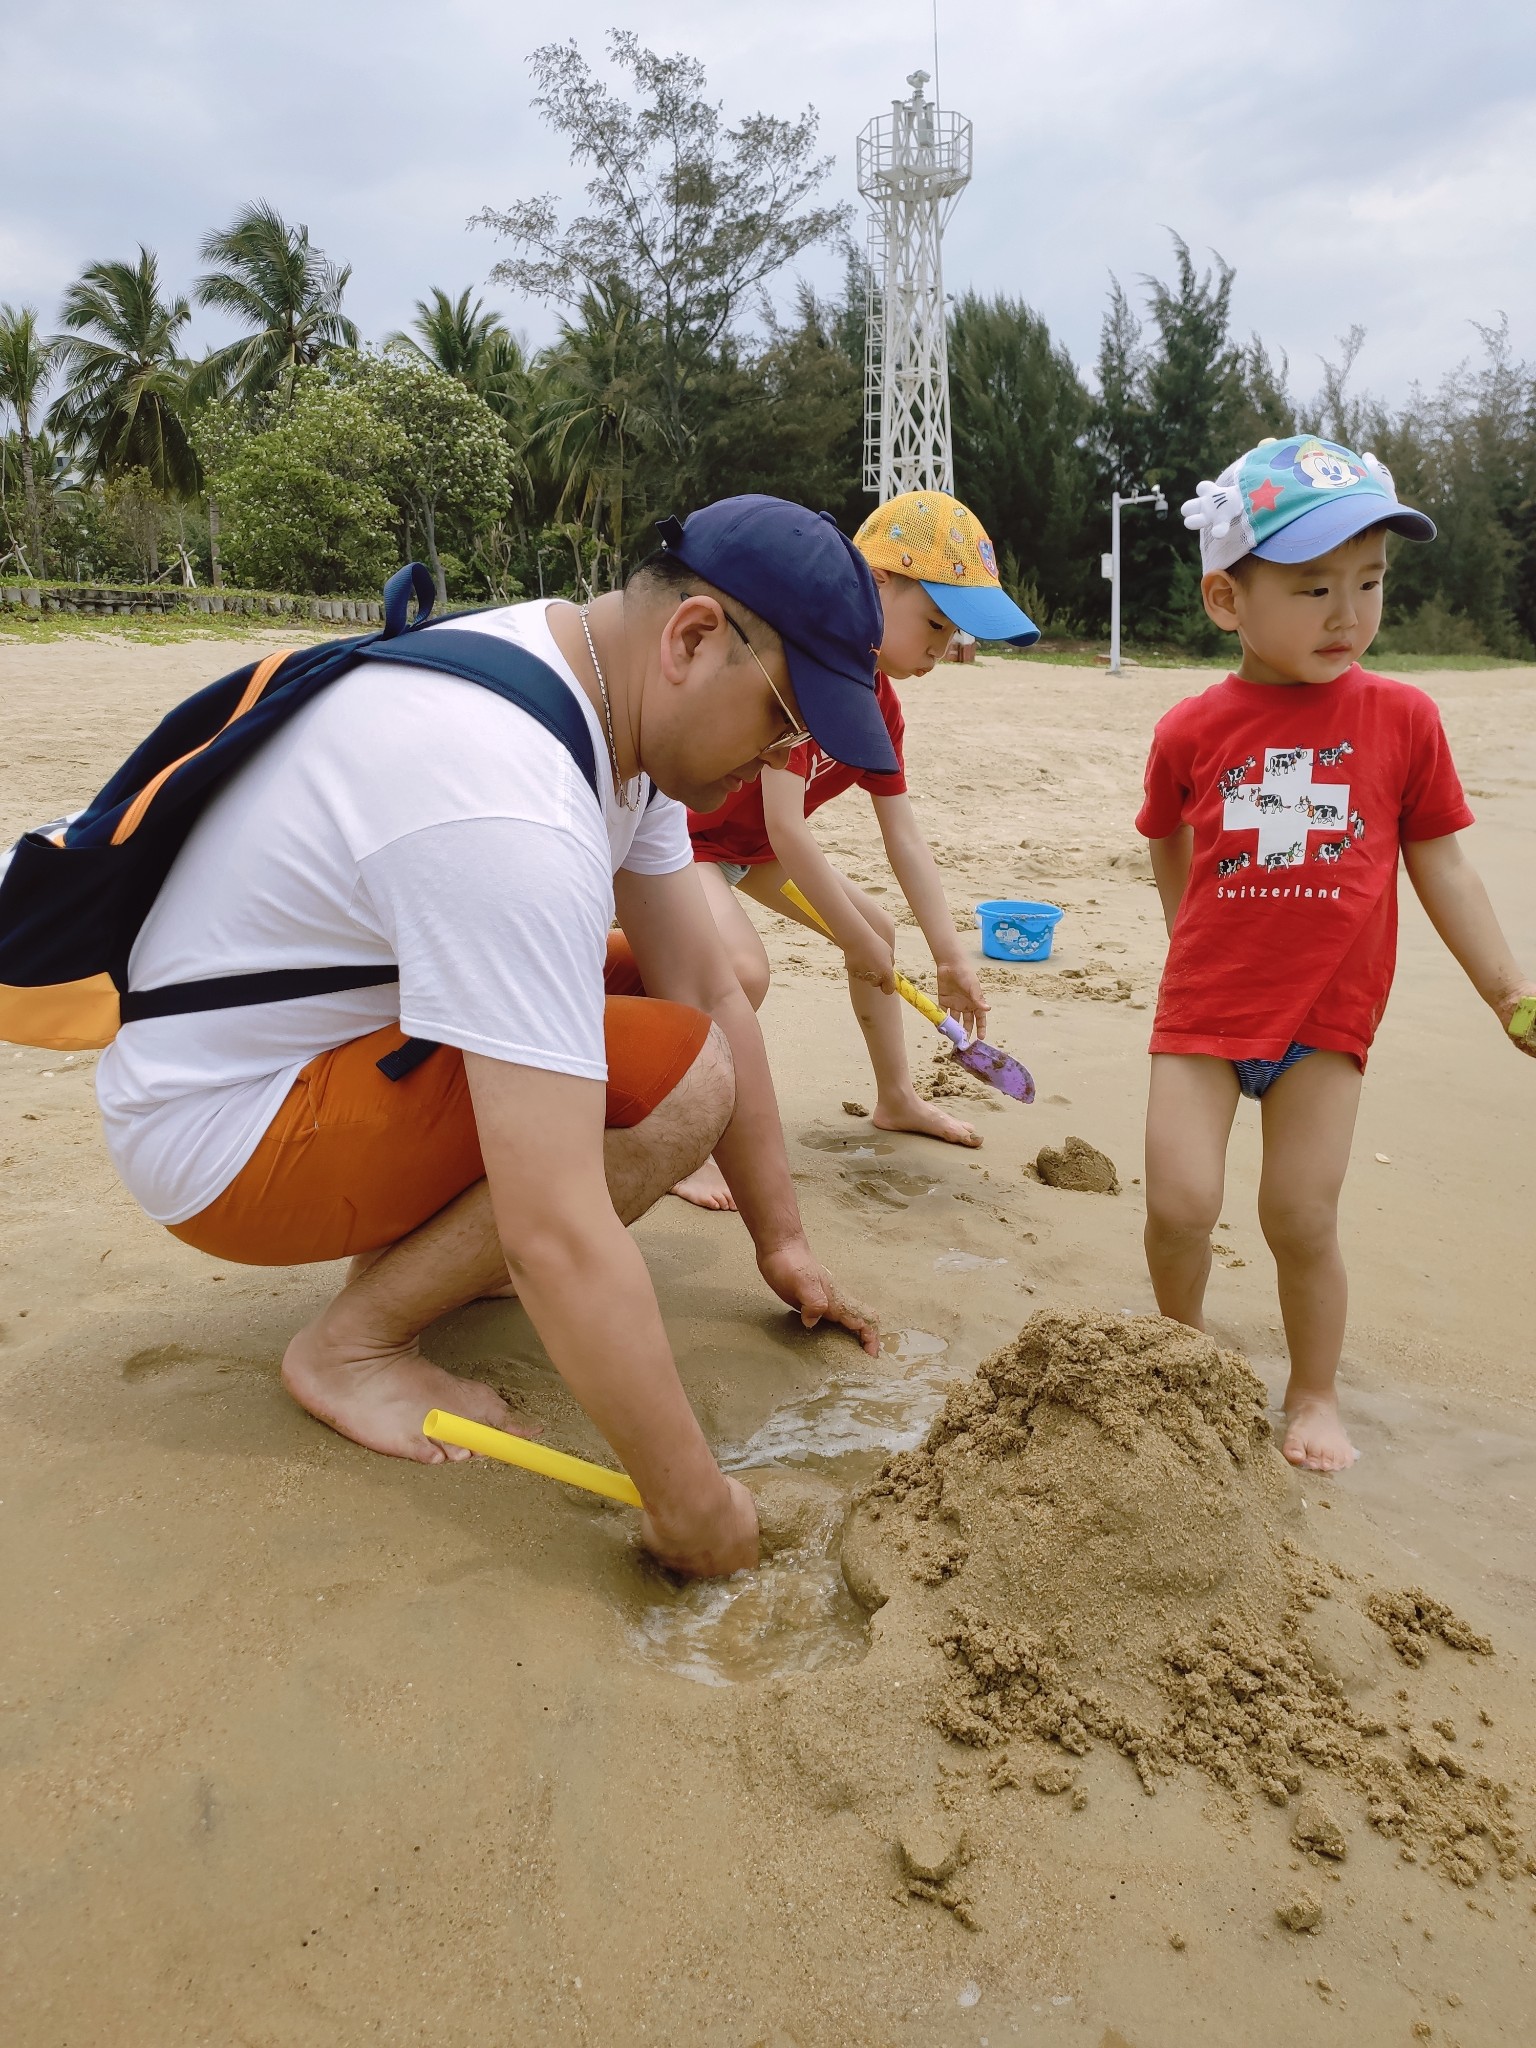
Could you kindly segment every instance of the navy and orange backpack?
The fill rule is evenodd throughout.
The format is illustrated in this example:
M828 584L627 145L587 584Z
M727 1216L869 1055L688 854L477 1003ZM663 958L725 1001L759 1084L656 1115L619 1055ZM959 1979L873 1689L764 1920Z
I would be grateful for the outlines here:
M480 684L531 714L568 749L597 797L597 768L589 728L569 689L547 664L512 643L483 633L455 630L451 619L432 623L433 579L419 563L398 570L385 587L383 630L269 655L214 682L172 710L83 811L23 835L0 865L0 1039L59 1050L99 1049L133 1020L269 1002L380 984L397 978L394 969L343 967L241 973L130 992L127 962L140 929L195 820L224 783L286 720L339 677L371 659L408 663Z

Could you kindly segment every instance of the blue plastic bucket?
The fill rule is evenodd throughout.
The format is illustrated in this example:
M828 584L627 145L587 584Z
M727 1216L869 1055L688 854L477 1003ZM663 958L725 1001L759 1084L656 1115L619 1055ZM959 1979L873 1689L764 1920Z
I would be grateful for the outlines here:
M1050 958L1055 927L1064 914L1060 907L1042 902L999 899L980 903L976 907L980 925L983 953L990 958L1017 961L1041 961Z

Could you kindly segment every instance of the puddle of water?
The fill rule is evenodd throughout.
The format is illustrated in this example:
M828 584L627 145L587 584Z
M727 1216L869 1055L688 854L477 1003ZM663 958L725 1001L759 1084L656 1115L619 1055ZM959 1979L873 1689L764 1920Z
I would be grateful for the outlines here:
M906 1369L874 1379L840 1374L816 1391L774 1412L744 1444L722 1448L719 1461L726 1471L774 1465L827 1470L851 1491L889 1454L916 1446L941 1404L951 1376L938 1368L948 1349L946 1340L916 1330L888 1334L882 1350Z
M674 1583L658 1573L646 1579L642 1608L626 1617L625 1632L634 1653L694 1682L719 1686L858 1660L867 1648L867 1617L847 1592L835 1550L841 1524L840 1504L894 1451L912 1448L922 1439L954 1376L942 1368L949 1344L930 1332L914 1329L888 1333L881 1349L894 1368L877 1380L840 1375L820 1389L776 1411L745 1442L720 1449L719 1461L727 1472L777 1466L825 1474L837 1486L823 1527L801 1549L779 1552L756 1570L725 1581Z
M988 1258L955 1248L950 1248L939 1255L934 1262L934 1270L939 1271L966 1272L984 1268L1002 1267L1009 1263L1005 1257Z
M893 1144L882 1141L871 1142L862 1135L812 1131L802 1137L801 1142L810 1148L857 1158L870 1158L889 1155L896 1150Z
M648 1605L627 1630L631 1649L680 1677L719 1688L789 1672L807 1672L857 1660L865 1650L867 1617L848 1594L837 1558L783 1552L755 1572L739 1574L732 1579L653 1588Z

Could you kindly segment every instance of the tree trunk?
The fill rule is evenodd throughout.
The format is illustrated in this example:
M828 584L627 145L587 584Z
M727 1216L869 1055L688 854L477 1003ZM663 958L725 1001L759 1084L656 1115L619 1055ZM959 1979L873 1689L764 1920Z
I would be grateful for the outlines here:
M26 413L18 406L17 411L26 518L32 549L31 575L40 578L45 574L43 555L41 522L36 488L32 438Z
M447 596L444 570L436 548L434 507L431 499L424 496L421 503L424 535L429 568L434 580L438 605L445 608L447 603Z
M148 580L152 583L158 580L159 572L159 557L158 532L152 528L149 537L149 576Z
M210 494L207 498L211 586L216 589L221 587L221 566L218 548L219 532L219 509L216 499Z

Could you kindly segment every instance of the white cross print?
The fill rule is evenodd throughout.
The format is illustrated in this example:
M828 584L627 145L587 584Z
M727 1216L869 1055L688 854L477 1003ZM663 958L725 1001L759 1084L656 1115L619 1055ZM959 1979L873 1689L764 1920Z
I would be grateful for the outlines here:
M1308 832L1325 832L1336 838L1346 833L1350 812L1350 785L1346 783L1317 783L1312 780L1313 749L1307 748L1281 749L1265 748L1263 780L1239 785L1224 801L1223 830L1229 832L1257 832L1256 866L1271 869L1300 865L1306 858Z

